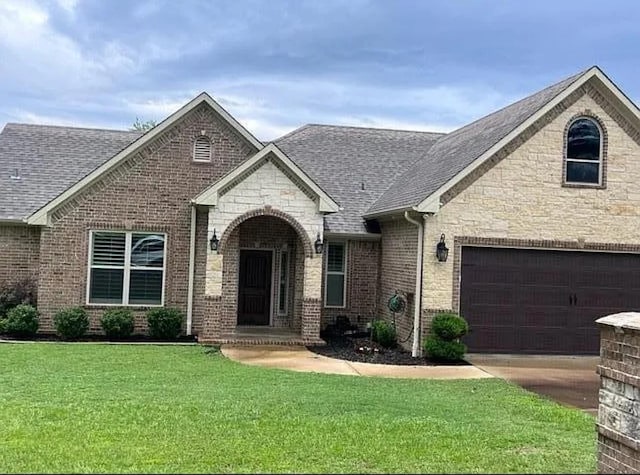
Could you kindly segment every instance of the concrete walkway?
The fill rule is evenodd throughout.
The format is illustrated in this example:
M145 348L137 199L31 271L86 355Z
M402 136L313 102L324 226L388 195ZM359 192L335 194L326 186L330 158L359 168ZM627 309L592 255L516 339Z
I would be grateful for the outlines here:
M223 345L221 351L227 358L246 364L274 368L286 369L294 371L393 378L465 379L492 378L490 374L472 365L460 366L389 365L354 362L331 358L314 353L308 350L303 346L249 346Z

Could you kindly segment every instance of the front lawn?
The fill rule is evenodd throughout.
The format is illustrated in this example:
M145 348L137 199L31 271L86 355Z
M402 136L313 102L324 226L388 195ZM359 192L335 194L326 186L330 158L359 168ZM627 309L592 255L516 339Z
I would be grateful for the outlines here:
M146 473L231 472L410 472L531 472L560 473L595 472L595 431L593 418L579 411L562 407L499 380L399 380L289 372L239 365L204 347L186 347L39 343L33 344L0 344L0 472L142 472Z

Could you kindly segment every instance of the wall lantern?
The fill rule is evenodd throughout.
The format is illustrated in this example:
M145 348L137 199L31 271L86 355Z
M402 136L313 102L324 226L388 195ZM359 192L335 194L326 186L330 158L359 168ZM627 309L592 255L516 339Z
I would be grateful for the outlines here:
M436 254L438 261L443 262L447 260L449 250L446 245L445 242L445 233L441 234L441 235L439 243L437 245L436 250Z
M213 251L217 251L218 249L219 240L218 239L216 235L215 228L214 229L213 234L210 240L210 249Z
M318 232L317 237L317 238L314 244L316 254L322 254L323 250L323 243L320 237L320 235Z

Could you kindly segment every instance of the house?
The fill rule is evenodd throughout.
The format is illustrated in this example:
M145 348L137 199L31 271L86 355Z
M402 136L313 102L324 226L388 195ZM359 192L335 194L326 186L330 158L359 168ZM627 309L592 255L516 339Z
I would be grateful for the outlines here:
M41 332L53 332L52 315L63 307L82 305L91 313L91 331L100 332L99 318L106 308L125 305L135 310L137 331L145 330L144 312L152 306L176 306L186 314L185 331L202 342L277 341L285 335L291 343L321 344L320 330L341 315L362 328L378 316L396 322L401 343L417 355L435 312L458 311L468 320L473 331L465 338L471 352L598 353L598 332L593 320L609 313L640 309L640 111L598 67L592 67L448 134L308 124L268 144L259 141L204 92L146 133L7 123L0 137L0 282L29 277L37 280ZM392 313L388 301L396 294L405 305Z

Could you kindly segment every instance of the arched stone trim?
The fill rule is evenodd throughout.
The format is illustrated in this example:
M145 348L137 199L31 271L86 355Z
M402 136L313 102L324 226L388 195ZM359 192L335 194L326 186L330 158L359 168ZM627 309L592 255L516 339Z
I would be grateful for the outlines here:
M261 216L271 216L282 220L286 222L295 229L302 242L304 247L305 257L312 258L314 253L312 244L306 232L302 226L295 218L284 212L273 208L269 206L249 211L235 218L227 227L221 236L218 248L218 253L223 254L230 235L240 224L249 219Z
M608 141L608 133L604 122L590 110L587 109L582 112L575 114L568 120L564 130L563 139L562 187L577 188L589 188L606 189L607 171ZM569 130L575 121L582 118L592 120L599 127L601 135L600 140L601 155L600 159L601 173L601 184L578 184L566 182L567 166L567 160L568 136Z

